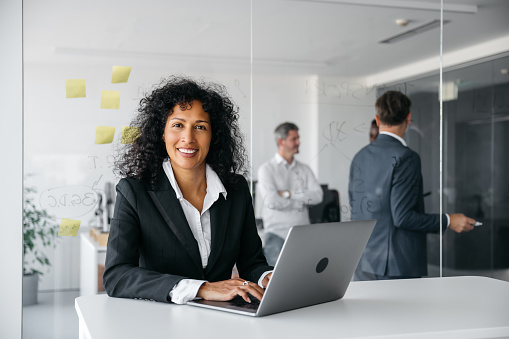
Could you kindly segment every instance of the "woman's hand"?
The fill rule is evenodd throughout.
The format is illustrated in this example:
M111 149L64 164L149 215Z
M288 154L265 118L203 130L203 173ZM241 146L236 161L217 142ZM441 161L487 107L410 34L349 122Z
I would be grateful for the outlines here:
M245 279L237 278L228 280L216 282L204 282L198 291L197 296L207 300L224 301L228 301L239 295L247 302L251 302L247 293L249 293L261 301L264 291L257 283L251 282L247 282Z

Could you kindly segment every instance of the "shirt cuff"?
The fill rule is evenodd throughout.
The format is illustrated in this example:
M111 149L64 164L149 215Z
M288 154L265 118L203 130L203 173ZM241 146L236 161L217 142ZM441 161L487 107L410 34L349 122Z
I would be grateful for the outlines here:
M169 294L172 302L178 304L185 304L189 301L195 299L199 289L203 283L207 281L199 280L187 279L183 279L176 284Z
M444 214L446 215L447 219L447 227L451 226L450 225L450 218L449 214L445 213Z
M266 288L262 285L262 283L264 279L268 274L274 272L271 270L269 271L267 271L263 273L260 277L258 281L258 285L262 288Z

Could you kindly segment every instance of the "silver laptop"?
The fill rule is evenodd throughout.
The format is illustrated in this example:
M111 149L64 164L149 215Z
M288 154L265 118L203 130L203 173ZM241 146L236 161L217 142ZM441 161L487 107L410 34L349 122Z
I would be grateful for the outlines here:
M275 266L272 276L261 301L254 301L250 304L238 297L231 301L216 301L196 300L188 302L188 305L197 306L258 317L341 299L344 295L377 220L358 221L340 222L295 226L291 228Z

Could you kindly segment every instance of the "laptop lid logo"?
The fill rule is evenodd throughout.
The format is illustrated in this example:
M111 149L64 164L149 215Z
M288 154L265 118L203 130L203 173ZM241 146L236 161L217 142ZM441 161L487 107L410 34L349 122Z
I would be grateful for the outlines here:
M316 272L319 273L323 272L326 268L328 265L329 260L327 259L329 258L325 257L319 261L316 267Z

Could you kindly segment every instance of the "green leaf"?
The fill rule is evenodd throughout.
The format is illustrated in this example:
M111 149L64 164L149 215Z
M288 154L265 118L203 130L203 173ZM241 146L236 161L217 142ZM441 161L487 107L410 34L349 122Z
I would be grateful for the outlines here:
M36 272L42 275L43 273L33 268L33 265L37 263L43 266L51 266L50 262L44 253L40 251L40 247L56 246L57 234L55 228L56 220L47 211L39 207L34 197L37 191L34 187L25 186L23 199L24 203L22 223L23 229L23 239L24 243L23 250L24 255L30 255L30 259L24 261L23 272Z

